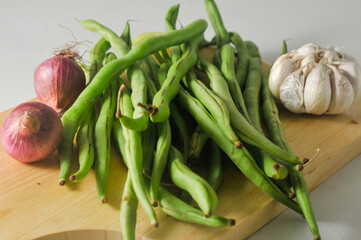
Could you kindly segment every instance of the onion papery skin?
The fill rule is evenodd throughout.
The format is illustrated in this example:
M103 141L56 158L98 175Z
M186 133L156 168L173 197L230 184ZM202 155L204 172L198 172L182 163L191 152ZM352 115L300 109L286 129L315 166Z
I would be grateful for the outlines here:
M61 142L62 138L62 124L58 115L51 107L39 102L27 102L17 106L16 108L12 110L4 122L1 131L1 141L5 151L13 158L21 162L33 162L41 160L52 154L57 149ZM32 120L33 121L27 121L33 124L25 124L27 127L23 124L25 115L30 115Z
M36 94L40 101L46 104L52 108L61 116L74 102L85 87L86 80L84 72L77 62L70 58L61 56L55 56L44 61L37 67L34 73L34 86Z

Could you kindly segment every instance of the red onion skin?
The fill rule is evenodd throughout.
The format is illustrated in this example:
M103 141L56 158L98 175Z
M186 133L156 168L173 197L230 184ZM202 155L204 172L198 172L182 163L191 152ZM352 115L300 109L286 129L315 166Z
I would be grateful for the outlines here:
M21 162L33 162L41 160L52 154L57 149L61 142L62 138L62 123L57 113L51 107L39 102L27 102L22 104L21 104L11 111L4 123L1 130L1 142L6 152L13 158ZM30 118L23 118L27 116Z
M46 104L52 108L61 116L74 102L85 87L85 75L81 67L73 60L67 57L59 56L55 56L44 61L37 67L34 73L34 85L36 94L40 101Z

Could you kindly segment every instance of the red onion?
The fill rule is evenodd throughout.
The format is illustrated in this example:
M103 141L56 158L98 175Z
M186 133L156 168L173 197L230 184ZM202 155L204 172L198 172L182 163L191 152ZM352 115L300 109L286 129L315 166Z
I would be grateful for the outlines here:
M62 123L57 113L51 107L39 102L28 102L19 105L13 110L10 113L6 119L1 130L1 142L6 152L13 158L21 162L32 162L41 160L53 153L57 149L61 142L62 136Z
M56 56L46 60L37 67L34 74L34 85L36 94L40 101L51 107L61 116L73 103L81 92L85 87L85 75L81 67L73 59L62 56Z

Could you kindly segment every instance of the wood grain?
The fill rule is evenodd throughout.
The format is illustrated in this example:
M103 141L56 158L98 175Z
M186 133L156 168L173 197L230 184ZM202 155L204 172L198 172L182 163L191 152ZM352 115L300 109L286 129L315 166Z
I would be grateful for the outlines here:
M113 147L109 181L109 200L108 204L102 204L96 197L96 187L93 170L81 183L69 183L61 188L58 184L59 159L56 153L41 162L24 164L10 158L0 145L0 239L33 239L46 240L79 239L107 239L120 239L119 213L121 196L127 171L118 152ZM167 216L156 209L160 224L159 228L155 229L151 226L142 209L138 208L137 235L143 239L243 239L250 235L284 210L284 206L276 202L262 192L251 183L231 164L226 170L225 178L218 192L219 202L216 214L236 220L236 226L219 229L184 223ZM292 114L281 108L281 119L285 129L286 137L295 153L299 156L312 158L320 148L318 156L305 166L304 172L309 188L313 189L361 152L361 126L345 115L329 116L313 116L304 114L298 115ZM10 110L0 113L0 125L2 125Z

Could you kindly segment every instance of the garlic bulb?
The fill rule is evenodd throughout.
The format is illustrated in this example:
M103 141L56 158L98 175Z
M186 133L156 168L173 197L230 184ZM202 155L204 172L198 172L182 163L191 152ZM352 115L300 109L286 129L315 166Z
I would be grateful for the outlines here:
M338 114L343 112L350 108L353 103L361 98L361 67L357 61L352 57L339 51L335 48L331 46L323 48L315 44L310 43L279 57L272 66L269 78L269 87L274 97L280 100L287 109L295 113L309 113L318 115L323 114Z

